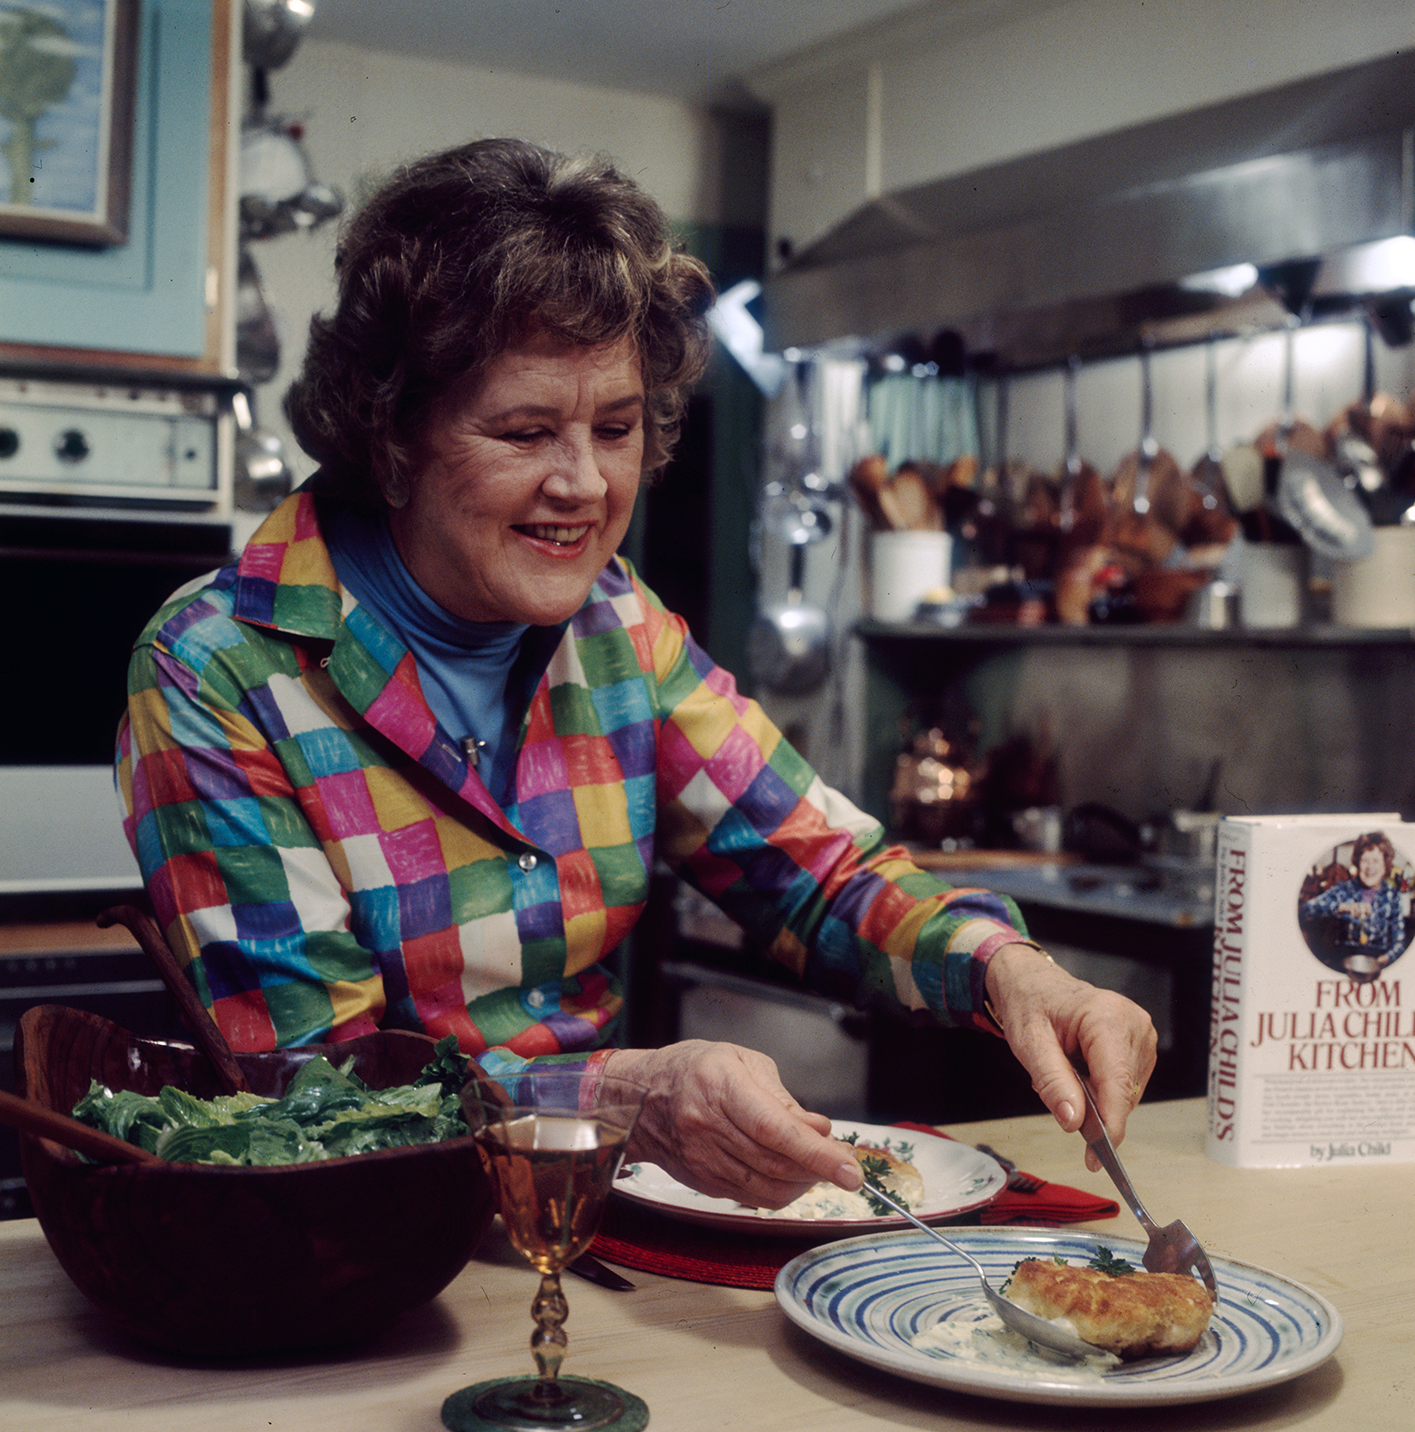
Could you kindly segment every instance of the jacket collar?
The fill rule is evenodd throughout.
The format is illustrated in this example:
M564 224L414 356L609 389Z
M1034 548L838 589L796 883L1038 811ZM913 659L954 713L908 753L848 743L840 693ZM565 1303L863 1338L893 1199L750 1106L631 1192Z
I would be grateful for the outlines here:
M318 504L313 479L284 500L256 530L239 559L233 594L233 616L238 620L330 647L321 662L341 694L370 726L509 835L524 841L487 791L461 749L438 724L423 695L412 653L341 587L320 528ZM531 678L534 690L562 633L545 632L544 661Z

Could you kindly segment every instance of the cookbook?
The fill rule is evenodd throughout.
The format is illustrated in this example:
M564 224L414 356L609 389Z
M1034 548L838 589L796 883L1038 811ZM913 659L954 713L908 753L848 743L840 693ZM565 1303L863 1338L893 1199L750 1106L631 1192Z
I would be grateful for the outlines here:
M1256 1168L1415 1162L1415 962L1403 960L1415 933L1410 907L1415 881L1415 827L1392 814L1225 817L1218 840L1206 1151L1217 1162Z

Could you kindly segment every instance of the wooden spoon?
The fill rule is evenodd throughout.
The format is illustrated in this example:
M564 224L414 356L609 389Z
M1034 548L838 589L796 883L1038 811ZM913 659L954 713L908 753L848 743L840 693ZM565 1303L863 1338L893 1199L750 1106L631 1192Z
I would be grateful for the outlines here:
M129 929L156 967L164 984L177 1003L186 1025L212 1064L224 1091L228 1093L248 1092L249 1084L224 1036L186 978L154 920L136 907L116 906L99 913L96 923L104 929L119 922Z
M863 512L876 530L887 530L890 524L880 504L879 494L889 480L887 461L882 454L874 453L860 457L852 467L848 476L848 482Z
M906 530L940 530L943 526L941 509L926 479L918 466L911 462L906 462L899 467L890 481L879 493L880 504L894 527Z
M35 1102L0 1090L0 1122L34 1136L48 1139L107 1163L156 1164L164 1162L148 1151Z

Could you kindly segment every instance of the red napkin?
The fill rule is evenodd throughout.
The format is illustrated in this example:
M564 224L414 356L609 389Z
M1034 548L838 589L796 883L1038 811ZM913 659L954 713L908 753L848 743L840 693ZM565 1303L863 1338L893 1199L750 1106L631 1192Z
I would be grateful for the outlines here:
M624 1198L611 1200L591 1251L608 1262L632 1269L709 1284L769 1290L779 1269L806 1248L824 1240L820 1236L801 1238L721 1231L682 1221ZM1031 1226L1050 1226L1117 1216L1119 1204L1064 1185L1046 1182L1035 1193L1006 1188L984 1207L953 1222ZM927 1125L901 1121L896 1127L935 1137L950 1137Z
M978 1211L978 1222L987 1225L1008 1224L1020 1226L1053 1226L1066 1223L1090 1221L1118 1216L1119 1203L1070 1186L1045 1181L1035 1191L1006 1187ZM901 1121L896 1127L944 1138L951 1138L928 1125Z

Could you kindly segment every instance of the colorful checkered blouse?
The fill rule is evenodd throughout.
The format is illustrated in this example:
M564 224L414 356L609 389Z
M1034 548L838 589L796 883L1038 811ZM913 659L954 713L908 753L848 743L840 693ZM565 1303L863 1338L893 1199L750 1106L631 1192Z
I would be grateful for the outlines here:
M238 561L174 594L138 640L130 667L128 714L119 733L118 778L126 825L159 919L194 985L234 1048L254 1051L399 1027L445 1035L498 1071L535 1056L585 1056L611 1042L623 995L602 961L631 930L644 905L656 856L711 898L772 956L816 988L863 1003L879 1000L987 1027L982 981L987 958L1022 929L1015 906L982 890L948 890L883 843L879 826L827 787L625 564L612 561L555 644L520 728L512 800L500 808L423 699L412 655L340 587L322 537L314 497L305 489L286 500L261 527Z

